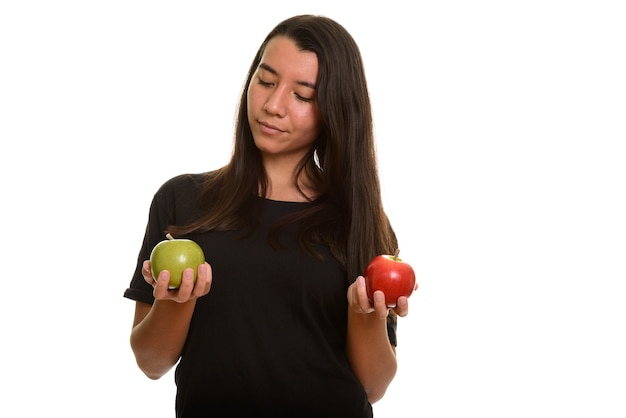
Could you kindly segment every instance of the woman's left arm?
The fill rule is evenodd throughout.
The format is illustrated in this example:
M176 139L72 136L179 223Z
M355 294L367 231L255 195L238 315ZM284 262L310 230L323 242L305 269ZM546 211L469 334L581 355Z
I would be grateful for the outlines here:
M390 343L387 331L387 317L390 309L386 306L384 294L379 290L374 293L374 303L370 302L367 296L364 278L360 275L355 282L348 288L348 306L347 354L353 371L363 386L371 404L381 399L396 374L397 366L395 347ZM405 296L397 300L397 305L394 309L398 316L406 316L408 312L408 300Z

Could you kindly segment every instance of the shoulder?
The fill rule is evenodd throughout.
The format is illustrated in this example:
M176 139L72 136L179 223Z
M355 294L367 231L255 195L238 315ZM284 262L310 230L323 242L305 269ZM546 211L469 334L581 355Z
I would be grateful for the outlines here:
M182 191L184 192L193 191L201 189L204 182L211 173L188 173L186 174L180 174L173 177L164 182L157 191L157 194L169 194Z
M207 180L212 174L212 172L206 172L204 173L192 173L180 174L170 178L162 184L154 194L154 200L159 201L176 201L182 199L186 199L192 196L197 196L201 195Z
M163 183L159 188L154 195L151 206L151 219L157 219L161 225L170 225L174 224L179 225L188 224L192 222L205 212L201 203L204 186L210 173L188 173L174 176Z
M202 193L203 185L207 176L211 173L188 173L186 174L180 174L170 178L161 185L154 194L152 204L155 209L170 212L175 212L177 207L189 207L197 205L197 201Z

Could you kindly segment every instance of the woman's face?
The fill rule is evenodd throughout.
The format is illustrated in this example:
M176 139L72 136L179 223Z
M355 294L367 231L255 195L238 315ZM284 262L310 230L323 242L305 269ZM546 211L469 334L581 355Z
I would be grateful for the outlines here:
M316 99L316 83L318 71L318 61L315 53L308 51L301 51L292 40L282 36L276 36L269 41L264 52L259 65L252 77L248 87L247 100L248 119L256 146L265 158L286 157L298 161L310 150L320 131L320 116Z

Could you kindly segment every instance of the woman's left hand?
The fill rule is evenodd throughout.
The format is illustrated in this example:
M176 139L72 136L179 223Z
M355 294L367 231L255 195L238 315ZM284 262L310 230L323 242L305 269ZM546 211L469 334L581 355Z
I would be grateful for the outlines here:
M387 306L385 302L385 296L383 292L379 290L375 291L373 295L373 302L368 298L364 276L359 276L356 281L349 286L347 293L349 308L358 313L366 314L375 313L379 318L384 319L387 317L390 309L394 310L398 316L405 317L408 313L408 298L404 296L399 297L396 302L396 306L392 308Z

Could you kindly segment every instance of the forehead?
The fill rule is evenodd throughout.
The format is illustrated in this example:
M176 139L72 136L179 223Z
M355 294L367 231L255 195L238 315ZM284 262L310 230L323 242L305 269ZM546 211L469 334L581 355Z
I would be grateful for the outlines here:
M294 77L300 80L314 83L317 77L318 67L318 61L317 56L314 52L301 50L294 41L289 38L282 36L276 36L268 42L261 58L261 63L272 68L278 76L285 77Z

